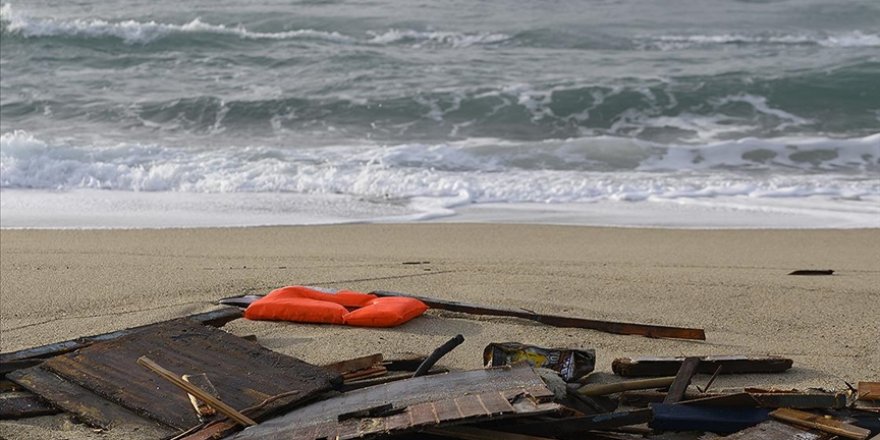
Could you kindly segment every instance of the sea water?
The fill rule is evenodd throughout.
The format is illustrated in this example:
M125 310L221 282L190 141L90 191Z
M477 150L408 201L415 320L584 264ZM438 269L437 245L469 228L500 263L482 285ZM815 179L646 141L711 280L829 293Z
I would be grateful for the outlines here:
M60 1L31 0L1 4L0 11L0 218L3 227L154 227L373 222L459 221L683 227L880 227L880 3L875 0L671 0L660 2L625 0L474 1L373 0L229 1L182 0Z

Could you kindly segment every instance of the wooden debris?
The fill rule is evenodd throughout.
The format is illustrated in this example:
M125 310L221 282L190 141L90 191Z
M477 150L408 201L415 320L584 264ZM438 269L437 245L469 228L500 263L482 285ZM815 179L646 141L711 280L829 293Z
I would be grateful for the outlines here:
M431 308L478 315L501 316L515 317L534 321L556 327L585 328L617 334L632 335L639 335L648 337L705 340L705 333L703 329L686 328L606 321L585 319L552 315L545 315L525 311L497 308L406 294L397 292L381 291L375 291L371 294L379 296L399 296L415 298L420 300Z
M143 356L137 359L137 363L152 371L170 382L190 395L194 395L228 417L245 426L251 426L256 425L256 422L236 410L205 391L182 379L170 371L162 367L147 357Z
M768 419L769 410L758 408L739 408L669 404L652 404L653 417L649 424L651 428L663 431L703 431L721 434L730 434L755 425Z
M676 377L659 378L636 380L605 384L587 384L578 389L577 393L586 396L596 396L612 394L625 391L649 389L669 387L674 381Z
M213 383L226 404L234 408L248 408L286 391L298 390L299 394L291 395L275 401L255 414L248 414L253 419L264 413L293 404L330 389L333 384L342 381L334 373L291 357L279 354L220 330L184 319L152 325L137 332L105 342L95 343L85 348L46 360L39 368L50 370L65 380L126 408L138 414L179 430L185 430L200 423L186 394L167 381L144 369L135 367L138 358L145 355L172 370L182 372L209 372ZM44 387L31 387L17 379L13 379L55 404L52 392ZM79 415L88 414L95 405L94 401L64 409Z
M351 372L342 375L343 381L347 383L353 381L364 379L373 378L383 376L387 374L387 369L382 366L378 366L370 368Z
M676 403L682 399L700 363L700 357L688 357L683 362L664 400L664 403L669 404Z
M807 431L800 428L789 425L772 420L768 420L755 426L724 437L725 440L830 440L831 435L816 431Z
M205 373L199 374L185 374L180 378L194 385L214 397L220 399L220 394L217 393L217 389ZM204 421L206 417L210 417L218 413L211 405L191 393L187 393L189 397L189 402L192 406L200 420Z
M16 369L29 367L35 365L35 361L70 352L77 349L85 347L97 342L110 341L124 336L133 334L161 323L157 323L96 335L41 346L7 353L0 354L0 365L13 364L19 361L25 361L18 364ZM189 320L213 327L220 327L233 320L242 317L242 312L239 308L226 307L219 310L188 316Z
M833 275L834 270L796 270L789 273L788 275L809 276L824 276Z
M510 440L551 440L550 438L537 436L492 430L466 426L451 426L442 428L430 428L423 431L428 434L464 440L495 440L499 439Z
M880 401L880 382L865 382L863 381L858 383L857 394L857 399L863 401Z
M10 373L9 377L17 383L39 395L57 407L67 412L75 414L77 418L91 426L107 430L121 426L137 431L149 438L164 438L173 433L174 430L157 422L140 417L133 412L117 404L105 399L89 390L66 380L51 372L45 370L40 366L30 368Z
M595 415L558 418L540 421L532 421L519 423L513 426L497 428L501 430L511 430L515 432L536 435L546 435L559 436L582 433L590 430L609 429L646 423L651 420L653 412L649 409L615 412Z
M418 367L412 377L417 377L425 375L434 365L437 361L465 341L461 334L459 334L454 337L433 351Z
M803 409L837 409L844 408L847 403L846 393L804 392L759 392L749 391L749 395L760 407L771 408L789 407ZM646 406L650 403L662 402L666 398L667 392L651 391L626 391L620 395L621 403L632 406ZM695 399L724 396L729 393L695 393L689 392L684 395L683 403Z
M371 368L383 362L383 355L380 353L369 355L337 362L323 366L323 368L333 371L338 374L343 374L365 369Z
M857 440L866 440L870 434L869 430L862 428L837 420L833 418L793 409L787 408L781 408L769 413L773 418L796 425L816 429L833 434L844 437Z
M15 419L38 416L55 414L60 412L57 408L51 405L33 393L25 391L9 391L0 393L0 420L5 419Z
M523 417L557 412L561 407L550 401L552 394L537 375L529 368L477 370L418 377L353 391L296 409L284 415L238 433L233 439L284 438L290 440L311 440L323 438L355 438L382 433L396 433L465 422L476 422L508 417ZM374 408L391 403L393 409L404 409L400 413L384 416L349 419L339 422L339 415Z
M699 356L700 363L696 373L713 374L721 368L720 374L773 373L783 372L791 368L793 364L792 359L775 356L759 357L737 355L725 355L721 356ZM612 369L615 374L626 377L663 376L675 375L687 357L624 357L615 359L612 364Z

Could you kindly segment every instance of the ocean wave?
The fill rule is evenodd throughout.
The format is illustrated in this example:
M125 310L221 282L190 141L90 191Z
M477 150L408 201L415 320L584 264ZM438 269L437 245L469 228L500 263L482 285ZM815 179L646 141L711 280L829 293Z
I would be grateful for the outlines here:
M310 29L276 32L257 32L251 31L240 25L233 27L206 23L197 18L182 25L131 20L112 22L100 19L86 19L64 20L52 18L35 18L13 11L10 4L4 4L0 10L0 18L4 23L4 32L29 38L40 37L85 37L89 38L112 37L120 39L127 43L148 43L175 33L207 33L237 36L244 39L295 39L299 38L318 39L341 42L355 41L354 39L336 32L328 32Z
M68 20L31 17L13 10L11 4L6 3L0 9L0 20L3 32L28 38L46 37L117 38L129 44L147 44L163 38L179 34L204 34L227 35L250 40L282 40L303 39L318 40L336 43L379 45L410 43L416 46L431 43L455 48L499 43L510 39L507 35L487 32L465 33L433 31L421 31L406 29L391 29L383 32L369 31L362 37L346 35L339 32L310 29L289 30L276 32L262 32L250 30L241 24L233 26L206 23L197 18L183 24L160 23L153 21L126 20L113 22L96 18Z
M647 37L641 40L645 47L655 47L666 50L717 45L796 45L817 46L833 48L861 48L880 47L880 34L863 32L856 30L854 31L831 34L809 34L805 33L787 34L761 34L757 35L741 34L726 34L666 35Z
M131 144L102 147L45 141L21 130L0 136L0 188L30 188L60 190L83 188L128 191L172 191L202 193L283 192L310 194L341 194L380 199L457 197L476 202L585 202L601 200L644 200L652 197L682 198L744 195L754 197L804 197L815 195L855 198L880 196L880 134L854 139L745 139L698 148L662 145L608 137L574 139L560 142L513 143L492 139L473 139L459 143L343 146L307 148L245 147L192 148Z

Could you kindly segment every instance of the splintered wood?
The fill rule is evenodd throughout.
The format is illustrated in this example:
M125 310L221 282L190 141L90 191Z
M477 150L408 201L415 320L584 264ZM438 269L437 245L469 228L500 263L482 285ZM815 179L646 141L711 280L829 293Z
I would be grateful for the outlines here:
M42 365L13 373L11 379L48 400L98 426L108 426L118 423L115 413L102 414L102 400L125 408L133 414L157 421L166 426L177 429L188 429L200 423L186 392L152 372L137 365L138 358L145 355L178 374L207 374L226 404L239 410L257 405L273 396L292 391L298 391L274 402L271 409L286 406L331 388L332 382L339 382L338 376L333 372L269 350L218 329L184 319L148 326L130 334L108 341L94 343L84 348L46 360ZM52 383L58 383L89 397L89 401L64 402L65 397L58 394Z
M452 423L477 422L507 417L547 414L559 411L560 405L551 402L553 395L531 368L499 369L479 370L418 377L354 391L297 409L287 414L240 432L233 438L237 440L268 438L283 438L291 440L312 440L324 438L361 438L383 433L394 433ZM368 414L364 417L352 417L351 414Z

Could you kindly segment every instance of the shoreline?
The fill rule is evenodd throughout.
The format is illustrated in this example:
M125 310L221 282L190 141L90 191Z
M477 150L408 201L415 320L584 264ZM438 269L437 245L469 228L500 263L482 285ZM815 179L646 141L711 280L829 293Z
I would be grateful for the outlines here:
M466 341L440 363L451 368L480 368L486 343L514 341L549 347L596 348L596 380L609 380L611 359L624 356L675 355L779 355L794 358L794 368L785 374L718 377L715 387L845 388L843 383L880 377L880 354L876 349L880 310L880 229L804 230L719 230L604 228L577 226L419 223L145 230L0 230L0 351L4 352L142 325L215 309L218 298L251 293L265 293L281 285L302 284L367 291L389 290L479 304L594 319L703 328L708 340L701 342L614 335L589 330L556 328L511 318L479 317L435 311L395 329L373 329L236 320L223 327L237 335L253 335L266 347L318 365L373 353L427 352L459 332ZM0 422L1 435L30 431L31 421ZM795 269L834 269L834 276L807 277L786 275ZM698 376L694 383L703 384L707 378Z

